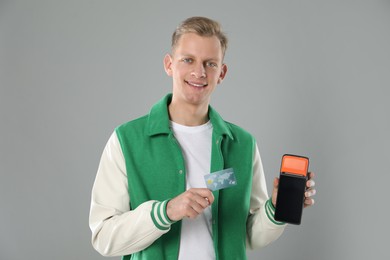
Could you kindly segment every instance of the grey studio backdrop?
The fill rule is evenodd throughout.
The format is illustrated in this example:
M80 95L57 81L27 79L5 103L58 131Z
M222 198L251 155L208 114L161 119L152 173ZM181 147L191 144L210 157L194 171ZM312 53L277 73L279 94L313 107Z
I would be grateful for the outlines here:
M226 119L249 130L258 140L270 193L273 178L278 175L281 156L285 153L302 154L311 157L310 169L316 173L317 192L315 206L304 211L302 226L289 225L280 239L262 250L248 252L248 259L388 259L389 210L388 201L390 146L390 89L390 1L231 1L41 1L2 1L0 5L0 168L0 260L33 259L104 259L91 246L88 219L91 191L101 153L108 138L117 125L147 113L152 105L171 89L171 79L164 73L162 59L169 50L171 33L180 21L194 15L208 16L221 22L230 39L226 60L229 70L225 80L214 93L212 104Z

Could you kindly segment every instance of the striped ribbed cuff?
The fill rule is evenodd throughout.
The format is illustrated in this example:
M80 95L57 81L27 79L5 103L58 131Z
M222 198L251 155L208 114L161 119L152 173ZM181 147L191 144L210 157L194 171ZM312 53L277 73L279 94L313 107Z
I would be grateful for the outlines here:
M166 207L169 200L165 200L167 201L159 202L155 202L152 206L151 217L156 227L160 229L161 230L166 230L170 228L171 224L175 223L175 222L170 220L167 215L166 211Z
M272 200L271 198L267 200L265 206L266 213L270 221L277 225L283 225L286 223L277 221L274 218L275 212L275 208L272 202Z

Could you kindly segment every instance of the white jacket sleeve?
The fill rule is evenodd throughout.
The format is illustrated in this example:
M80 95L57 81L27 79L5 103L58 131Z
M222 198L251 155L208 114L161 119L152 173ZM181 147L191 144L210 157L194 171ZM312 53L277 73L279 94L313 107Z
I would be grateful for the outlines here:
M256 146L254 157L252 190L250 204L250 214L247 223L247 244L248 248L253 249L264 247L277 239L283 232L286 225L283 223L279 222L274 219L274 207L268 196L264 173L258 147Z
M165 210L167 201L160 202L156 201L148 201L142 204L134 210L130 210L129 204L130 200L128 189L128 183L124 158L119 141L115 132L111 136L103 152L92 191L89 225L92 232L92 243L95 249L101 254L105 256L112 256L127 255L142 250L150 245L158 238L165 233L169 231L172 222L167 218Z

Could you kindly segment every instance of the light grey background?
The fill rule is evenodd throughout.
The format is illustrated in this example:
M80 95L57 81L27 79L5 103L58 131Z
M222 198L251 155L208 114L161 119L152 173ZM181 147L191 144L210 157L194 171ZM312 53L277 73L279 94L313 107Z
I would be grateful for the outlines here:
M225 80L215 93L212 104L226 119L244 127L256 137L260 145L269 191L273 180L278 173L281 155L289 152L311 157L311 170L317 173L316 206L304 211L302 226L289 226L279 240L262 250L247 253L250 259L352 259L389 258L388 244L389 224L388 187L389 180L390 112L390 1L316 1L304 0L288 1L82 1L78 0L56 1L1 1L0 6L0 171L0 259L104 259L91 247L88 220L90 194L101 153L109 136L117 125L147 113L152 105L171 89L171 79L165 75L162 60L170 45L171 34L177 24L187 17L197 15L208 16L221 22L230 39L226 60L229 70Z

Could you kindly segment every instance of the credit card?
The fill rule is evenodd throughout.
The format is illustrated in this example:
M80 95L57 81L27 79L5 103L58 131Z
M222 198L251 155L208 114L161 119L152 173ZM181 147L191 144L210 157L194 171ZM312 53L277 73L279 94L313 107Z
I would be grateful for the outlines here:
M237 183L233 168L228 168L230 169L227 169L212 173L204 176L207 188L213 191L214 191L230 187L237 185Z

